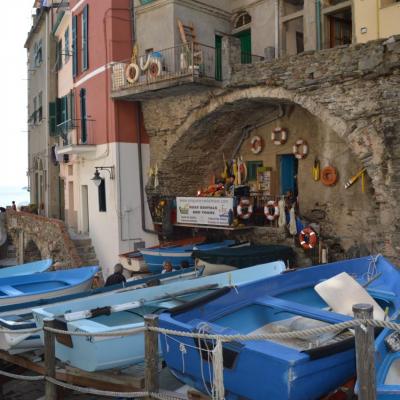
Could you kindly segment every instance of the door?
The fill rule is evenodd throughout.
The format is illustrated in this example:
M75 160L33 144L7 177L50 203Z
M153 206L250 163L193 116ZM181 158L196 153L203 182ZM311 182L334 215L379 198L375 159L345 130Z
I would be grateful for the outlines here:
M60 219L64 221L65 221L65 182L64 180L60 178L59 181L59 187L60 205Z
M75 220L74 216L75 212L74 201L74 184L72 181L68 182L68 225L71 227L75 227Z
M86 185L82 185L82 233L89 233L89 215L88 196L88 186Z
M295 156L290 154L291 155L280 155L280 191L282 195L286 194L290 190L295 197L298 194L297 181L298 161Z
M222 81L222 36L218 35L215 35L215 79L218 81Z
M250 29L238 33L238 34L234 35L239 38L241 42L241 63L244 64L248 64L252 62L252 55L251 57L252 51L251 31Z

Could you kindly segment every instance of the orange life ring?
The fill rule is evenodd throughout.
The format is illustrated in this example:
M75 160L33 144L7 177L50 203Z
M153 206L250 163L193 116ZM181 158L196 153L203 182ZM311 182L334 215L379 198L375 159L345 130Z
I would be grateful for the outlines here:
M329 186L333 186L337 181L338 176L337 175L337 171L334 167L330 166L329 166L322 168L321 177L321 181L324 185Z
M138 81L140 74L139 66L138 65L134 63L130 63L126 68L125 73L126 80L130 83L135 83Z
M271 200L272 201L268 201L264 208L264 213L266 217L269 221L273 221L275 220L279 217L280 213L278 205L276 202Z
M271 134L271 139L275 145L282 145L286 143L288 135L288 133L286 129L279 127L278 127L274 129Z
M303 248L307 250L315 247L318 241L317 235L313 229L309 227L306 227L301 231L299 236L300 244Z
M241 199L239 204L237 207L237 214L239 218L246 220L250 218L253 212L253 207L249 200L247 199Z
M297 159L301 159L305 158L308 153L308 145L306 141L302 139L298 139L293 146L293 153Z
M251 150L253 154L259 154L262 150L263 146L263 142L260 136L253 136L251 139Z

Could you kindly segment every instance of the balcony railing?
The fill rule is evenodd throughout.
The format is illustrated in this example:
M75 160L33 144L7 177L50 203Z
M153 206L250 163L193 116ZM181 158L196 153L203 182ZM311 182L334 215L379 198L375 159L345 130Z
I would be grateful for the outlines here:
M210 46L194 43L180 45L159 51L154 51L146 55L139 57L137 64L132 64L130 60L114 63L112 67L112 91L118 91L134 87L147 86L160 82L171 80L177 80L184 77L201 78L207 78L213 80L219 80L221 76L221 57L216 53L216 49Z
M72 119L63 122L63 123L56 125L55 136L61 136L64 140L65 141L69 139L65 139L68 137L68 133L77 126L76 121L77 120L70 120Z

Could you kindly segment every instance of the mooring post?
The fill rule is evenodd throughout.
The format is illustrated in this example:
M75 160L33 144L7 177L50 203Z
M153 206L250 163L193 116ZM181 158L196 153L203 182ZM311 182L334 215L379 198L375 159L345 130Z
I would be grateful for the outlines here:
M46 377L55 378L56 376L56 369L55 346L55 338L53 333L46 330L47 327L54 328L54 319L44 319L44 352L45 374ZM57 400L57 386L53 383L46 380L45 385L45 400Z
M145 388L147 392L159 392L159 376L158 374L159 358L158 333L146 329L145 334ZM151 314L144 317L146 328L153 327L158 327L158 316Z
M376 400L376 382L375 367L374 352L375 348L374 343L374 327L361 325L355 328L356 361L357 371L357 376L359 389L358 400ZM357 304L352 306L355 319L373 319L373 306L369 304Z

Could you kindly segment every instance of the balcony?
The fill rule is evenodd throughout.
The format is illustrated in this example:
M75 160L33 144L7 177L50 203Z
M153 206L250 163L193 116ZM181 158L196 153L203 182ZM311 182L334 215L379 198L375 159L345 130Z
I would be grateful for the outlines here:
M83 121L79 119L70 119L56 126L56 131L63 140L63 145L57 149L57 155L77 155L86 153L96 151L96 145L94 144L94 120L86 119ZM84 133L82 130L82 123L84 123L86 127Z
M179 94L187 91L187 86L190 85L198 89L211 86L221 86L222 75L221 54L215 48L205 45L194 43L190 43L152 52L139 58L137 63L133 63L129 60L112 64L112 98L135 100L144 100L157 97L158 98Z

